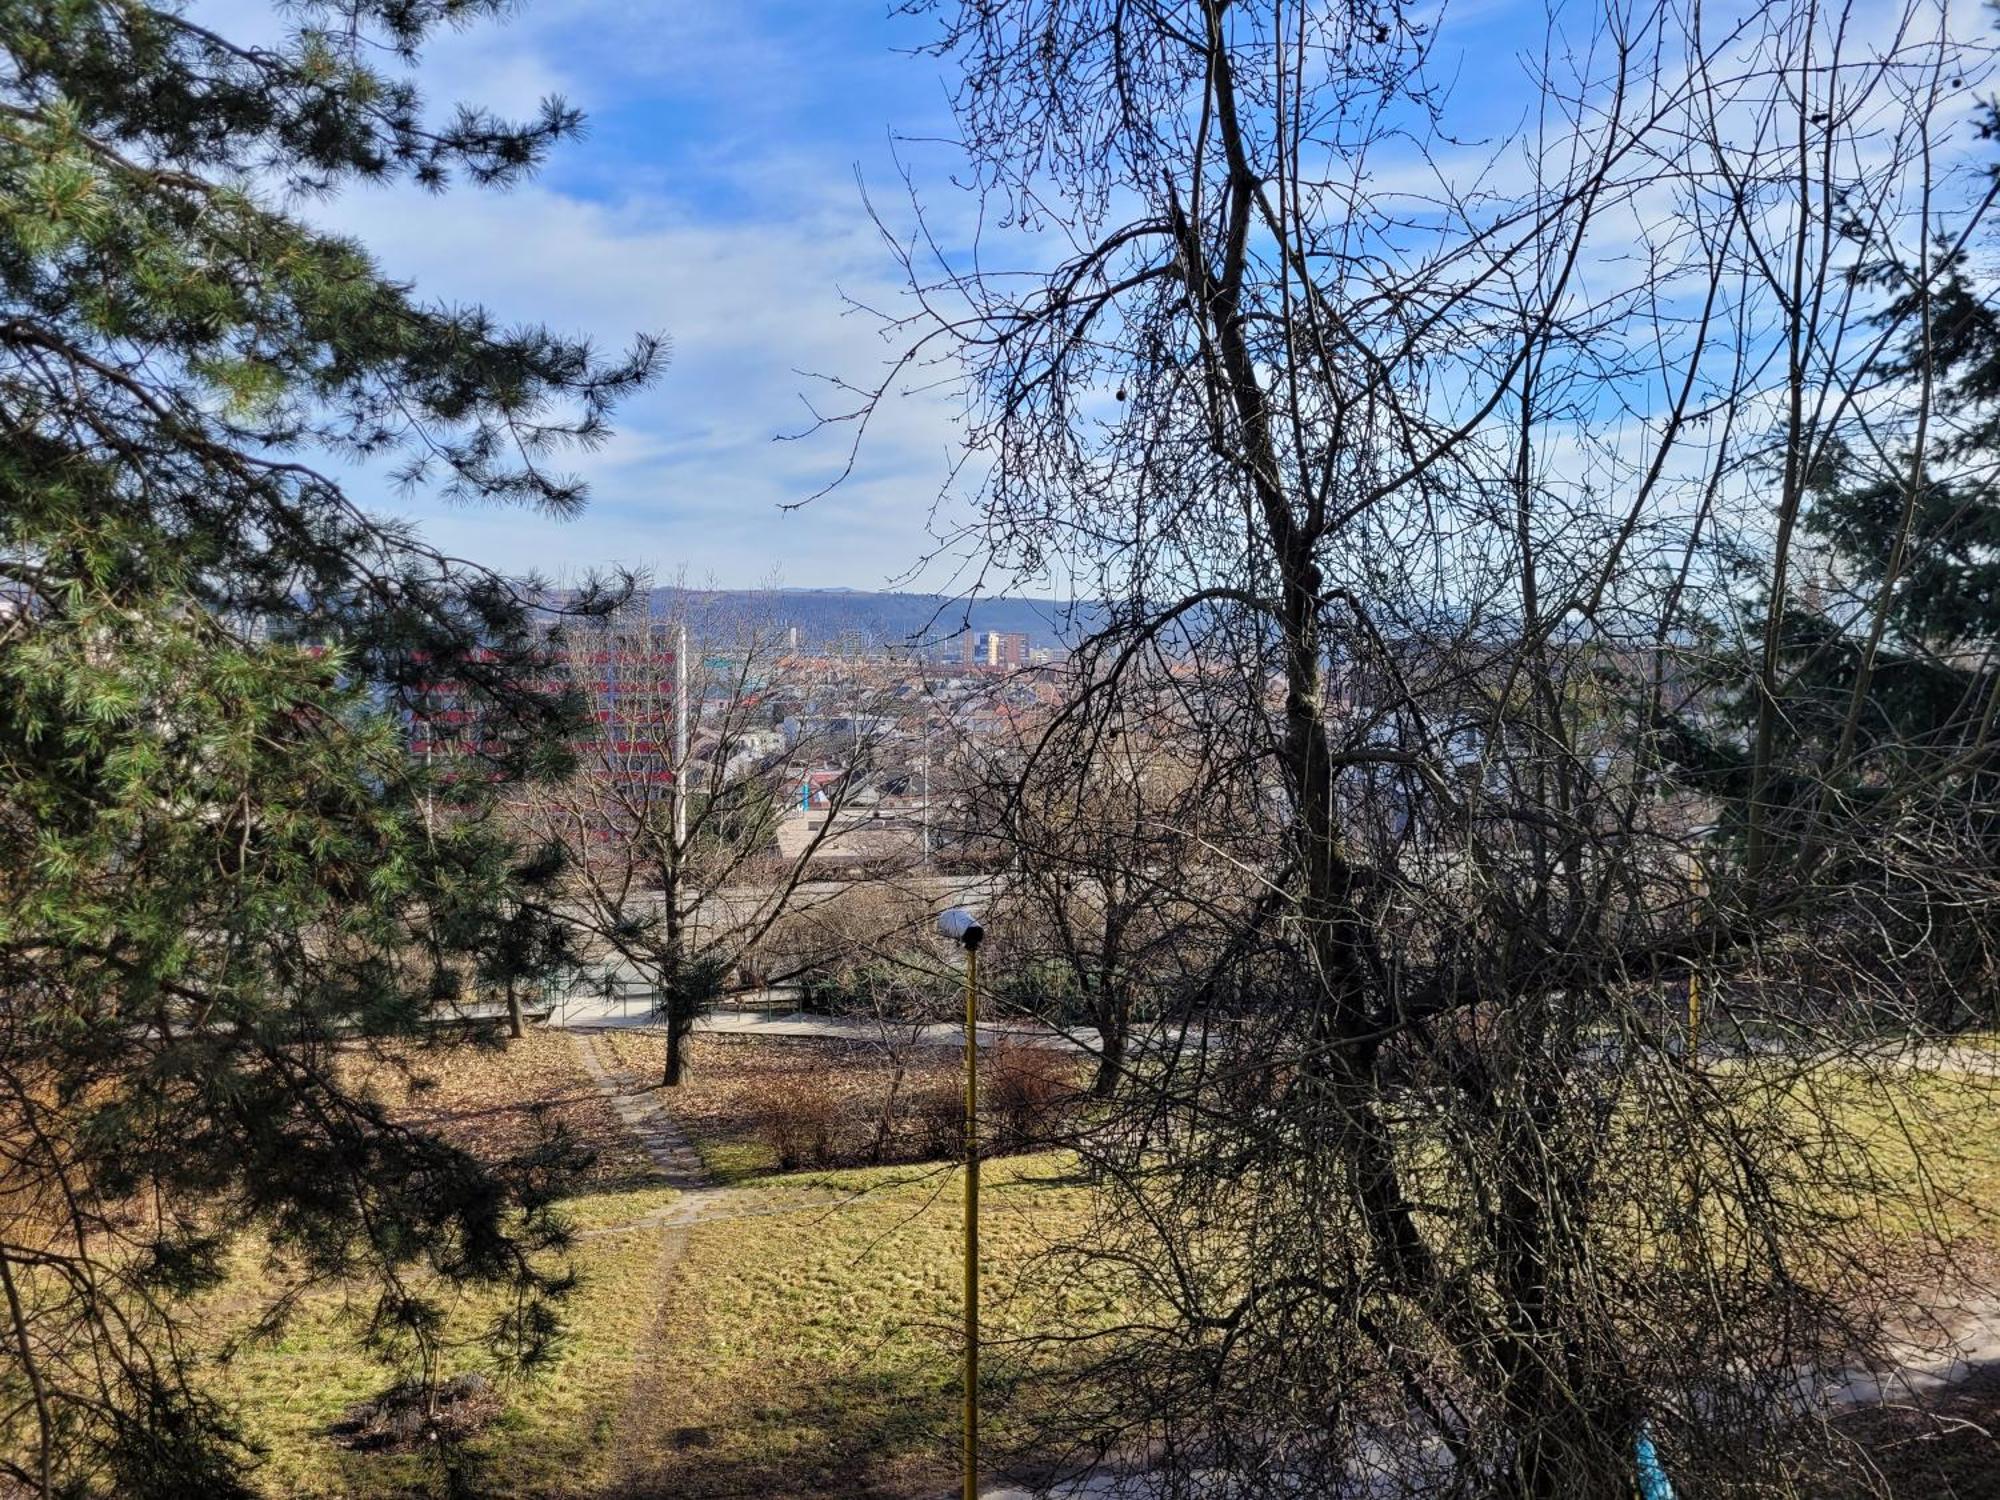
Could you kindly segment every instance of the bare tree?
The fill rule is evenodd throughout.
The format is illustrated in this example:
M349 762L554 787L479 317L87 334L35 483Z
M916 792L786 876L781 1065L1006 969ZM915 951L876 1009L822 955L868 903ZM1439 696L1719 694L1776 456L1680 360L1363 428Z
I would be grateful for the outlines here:
M1127 670L1107 701L1088 714L1023 720L1013 733L967 744L965 760L979 766L979 784L957 815L967 838L1004 849L991 889L995 938L990 972L1001 975L1002 996L1064 1030L1087 1025L1096 1061L1091 1093L1111 1096L1129 1063L1135 1027L1176 1017L1187 989L1200 983L1255 895L1258 848L1242 839L1234 807L1252 789L1230 777L1235 755L1218 764L1201 674L1172 675L1168 661L1155 650L1148 670Z
M1880 979L1841 961L1871 941L1863 889L1825 881L1827 854L1892 832L1833 796L1778 799L1789 751L1784 613L1816 451L1839 425L1883 413L1887 349L1932 300L1924 271L1889 298L1857 271L1882 246L1971 233L1987 206L1958 85L1984 66L1935 5L1600 6L1569 12L1521 73L1534 98L1507 142L1478 149L1455 137L1432 57L1446 35L1397 5L1209 0L1002 0L948 9L937 48L962 66L957 115L989 222L1035 230L1025 269L989 241L960 256L943 233L900 238L915 303L896 368L852 413L863 421L903 370L955 361L983 474L980 540L1002 566L1091 579L1112 613L1078 695L1029 759L1017 801L1083 730L1098 777L1125 681L1164 643L1205 682L1198 721L1244 837L1262 837L1259 884L1191 1002L1181 1043L1130 1077L1129 1109L1094 1142L1107 1210L1072 1265L1134 1280L1158 1320L1108 1339L1096 1393L1071 1408L1099 1448L1140 1441L1174 1491L1626 1496L1642 1440L1699 1488L1786 1480L1801 1374L1866 1350L1880 1309L1856 1290L1885 1202L1934 1185L1919 1167L1886 1170L1853 1129L1856 1077L1879 1109L1905 1073L1829 1058ZM1673 742L1691 724L1731 736L1714 673L1733 674L1751 709L1732 779L1688 777ZM1682 994L1722 999L1728 1026L1762 1023L1777 1043L1708 1067Z
M569 634L556 647L557 665L591 703L600 733L580 749L581 765L567 781L523 801L518 814L536 836L559 843L566 853L566 913L603 963L637 976L656 994L667 1037L664 1084L675 1087L685 1075L687 1040L701 1011L732 987L757 988L793 975L765 972L755 961L760 944L798 899L816 862L854 831L855 796L867 783L880 731L867 711L873 700L864 685L822 679L820 665L787 654L776 631L705 642L681 621L640 615ZM773 707L780 687L792 688L802 712L780 721Z

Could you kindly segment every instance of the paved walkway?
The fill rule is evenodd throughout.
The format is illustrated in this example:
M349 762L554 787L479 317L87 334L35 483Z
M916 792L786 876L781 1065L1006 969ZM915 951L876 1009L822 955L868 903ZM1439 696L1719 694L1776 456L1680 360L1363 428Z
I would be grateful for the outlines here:
M964 1027L955 1023L886 1023L863 1017L834 1017L804 1013L724 1008L703 1015L695 1021L696 1033L749 1038L798 1039L961 1047ZM547 1024L586 1034L617 1029L658 1027L662 1022L646 1008L624 1007L589 995L556 1008ZM1001 1042L1094 1053L1099 1043L1096 1031L1083 1027L1063 1034L1046 1027L1019 1023L982 1023L977 1030L980 1047L989 1048Z
M2000 1296L1976 1293L1950 1304L1925 1309L1921 1317L1922 1329L1889 1341L1889 1366L1880 1370L1853 1366L1828 1382L1820 1394L1829 1407L1846 1408L1889 1402L1919 1401L1956 1385L1987 1368L2000 1365Z

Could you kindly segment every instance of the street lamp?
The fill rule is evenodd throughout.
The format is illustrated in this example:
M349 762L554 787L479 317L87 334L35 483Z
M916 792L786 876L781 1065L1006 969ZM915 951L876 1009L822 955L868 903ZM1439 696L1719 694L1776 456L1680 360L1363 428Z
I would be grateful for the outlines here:
M976 1121L977 1095L977 956L986 930L970 911L955 907L938 916L938 931L945 939L961 946L965 953L965 1014L964 1059L965 1097L964 1140L965 1193L964 1198L964 1273L963 1500L977 1500L978 1403L978 1331L979 1303L978 1230L979 1165Z

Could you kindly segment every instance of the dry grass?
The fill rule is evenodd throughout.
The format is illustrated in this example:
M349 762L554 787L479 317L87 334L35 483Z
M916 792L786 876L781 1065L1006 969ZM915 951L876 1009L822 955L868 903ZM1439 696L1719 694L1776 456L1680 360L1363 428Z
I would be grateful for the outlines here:
M661 1098L690 1137L716 1181L734 1184L801 1165L817 1168L886 1165L940 1160L959 1150L962 1112L961 1059L956 1047L907 1048L898 1081L896 1059L876 1042L742 1040L699 1036L691 1040L687 1080ZM988 1056L984 1139L1008 1151L1046 1144L1035 1121L1053 1122L1076 1096L1085 1070L1076 1059L1032 1048L1001 1049ZM633 1030L608 1033L604 1042L621 1066L639 1078L657 1079L664 1064L664 1039L658 1032ZM781 1162L786 1137L825 1135L826 1149L807 1152L803 1161Z
M352 1073L376 1091L401 1119L433 1129L483 1160L497 1160L528 1149L536 1140L538 1110L546 1120L560 1123L595 1159L579 1185L585 1189L627 1186L651 1180L654 1168L581 1066L573 1037L564 1032L531 1027L523 1038L511 1041L462 1039L423 1046L402 1046L350 1058Z
M956 1471L959 1415L961 1179L951 1168L900 1167L767 1179L730 1195L735 1217L697 1224L666 1298L665 1387L681 1393L672 1412L630 1414L634 1439L650 1443L641 1458L647 1493L717 1500L725 1496L925 1496L949 1491ZM984 1380L989 1474L1038 1466L1049 1404L1063 1399L1047 1365L1009 1340L1102 1314L1079 1294L1071 1306L1038 1275L1044 1247L1087 1223L1088 1191L1065 1178L1066 1159L1047 1153L988 1163L982 1209L985 1328Z
M413 1089L391 1073L377 1080L389 1097L480 1152L519 1148L537 1101L605 1151L590 1189L566 1205L585 1235L575 1257L584 1281L570 1310L574 1332L552 1372L531 1385L502 1388L506 1409L466 1450L473 1493L538 1500L654 1493L680 1496L917 1496L947 1491L954 1475L958 1406L960 1177L948 1166L907 1165L777 1176L757 1128L759 1099L810 1079L839 1088L851 1122L869 1120L888 1078L885 1058L828 1046L696 1040L690 1084L662 1098L732 1189L680 1244L644 1215L668 1201L579 1067L568 1036L541 1032L501 1052L456 1048L414 1060L431 1085ZM1103 1293L1046 1277L1042 1249L1088 1228L1091 1199L1058 1153L989 1162L984 1216L989 1444L993 1473L1034 1470L1051 1405L1066 1400L1058 1366L1036 1365L1016 1335L1106 1322L1118 1309ZM217 1393L239 1402L251 1433L270 1447L262 1486L271 1497L368 1497L438 1491L442 1476L427 1455L343 1451L326 1433L350 1404L381 1391L390 1377L352 1346L352 1311L332 1295L309 1302L284 1337L211 1372ZM2000 1179L2000 1133L1984 1081L1820 1077L1829 1128L1859 1144L1890 1177L1928 1170L1946 1223L1886 1214L1893 1236L1985 1238ZM1993 1496L1990 1444L1963 1424L2000 1416L1988 1382L1953 1395L1941 1419L1888 1412L1851 1414L1841 1425L1886 1469L1909 1476L1898 1494ZM660 1065L658 1036L615 1035L620 1061L648 1077ZM956 1082L955 1055L922 1055L908 1089ZM673 1393L653 1410L630 1407L634 1391ZM618 1472L638 1476L638 1490L612 1489ZM472 1350L456 1368L481 1367Z
M885 1050L873 1044L807 1041L750 1041L697 1036L690 1041L688 1076L680 1087L660 1096L694 1143L710 1173L720 1182L736 1183L780 1169L776 1144L768 1127L772 1106L795 1105L806 1097L822 1101L834 1116L829 1121L830 1149L815 1166L869 1164L896 1068ZM920 1160L937 1154L920 1112L925 1101L946 1094L956 1113L959 1058L951 1049L917 1048L906 1053L903 1080L897 1087L897 1110L881 1146L880 1163ZM664 1064L664 1037L653 1031L616 1031L604 1038L619 1065L640 1078L658 1079Z
M504 1155L532 1141L537 1104L600 1155L564 1212L583 1233L572 1256L581 1284L566 1309L572 1331L551 1368L531 1382L499 1385L504 1406L496 1421L449 1460L462 1465L472 1494L552 1499L600 1492L627 1391L653 1332L664 1230L635 1222L674 1201L581 1068L569 1035L535 1031L503 1048L464 1043L394 1056L385 1064L363 1063L375 1088L407 1118L424 1120L477 1154ZM344 1450L329 1432L351 1404L379 1395L395 1376L356 1345L366 1303L333 1289L307 1298L276 1339L247 1343L206 1369L206 1387L240 1412L246 1434L265 1450L259 1487L275 1500L324 1500L441 1492L445 1455ZM246 1248L235 1280L205 1309L203 1343L213 1355L227 1351L263 1303L264 1268ZM469 1341L492 1311L492 1302L472 1295L456 1306L451 1330ZM456 1350L449 1371L490 1370L482 1349L470 1342Z
M478 1480L471 1493L548 1500L599 1492L635 1365L652 1331L662 1230L647 1228L581 1240L573 1261L583 1281L567 1310L573 1331L551 1369L531 1382L500 1385L505 1405L497 1421L456 1456ZM265 1495L291 1500L433 1494L441 1477L437 1456L344 1450L330 1433L350 1405L380 1394L391 1375L355 1345L360 1308L331 1293L310 1299L276 1342L250 1346L209 1372L208 1389L237 1407L249 1436L268 1453L258 1479ZM671 1190L655 1189L576 1200L582 1218L635 1217L672 1199ZM460 1333L471 1334L489 1306L469 1298L453 1321ZM466 1347L452 1369L480 1369L485 1366L477 1347ZM217 1342L233 1330L230 1321L210 1325Z
M669 1229L640 1221L675 1195L650 1186L563 1034L538 1032L502 1051L457 1049L416 1059L431 1085L411 1090L391 1070L376 1079L386 1097L476 1150L500 1153L526 1143L531 1104L542 1101L582 1138L609 1145L595 1187L565 1204L585 1234L574 1257L583 1281L568 1310L573 1331L553 1369L531 1383L503 1386L500 1418L456 1455L472 1494L542 1500L612 1496L614 1474L636 1470L663 1495L924 1495L948 1486L956 1460L960 1179L951 1168L912 1166L767 1178L738 1188L717 1205L722 1216L693 1226L669 1272ZM260 1487L274 1500L442 1493L447 1482L437 1455L343 1449L330 1432L351 1405L380 1393L392 1376L354 1346L360 1308L331 1293L309 1299L277 1341L249 1347L209 1372L209 1387L242 1412L248 1433L268 1450ZM1048 1236L1078 1229L1088 1204L1084 1190L1062 1179L1063 1159L1045 1154L989 1164L984 1226L993 1453L1032 1452L1034 1402L1047 1397L1003 1341L1079 1307L1050 1306L1046 1289L1023 1290ZM722 1153L753 1147L740 1104L771 1084L849 1063L815 1047L701 1044L699 1082L671 1096L671 1107ZM236 1285L211 1308L209 1342L217 1347L250 1316L259 1267L246 1255ZM628 1410L634 1388L675 1392L672 1410ZM468 1299L454 1325L469 1333L484 1304ZM468 1347L452 1370L486 1368ZM956 1077L948 1053L935 1069Z

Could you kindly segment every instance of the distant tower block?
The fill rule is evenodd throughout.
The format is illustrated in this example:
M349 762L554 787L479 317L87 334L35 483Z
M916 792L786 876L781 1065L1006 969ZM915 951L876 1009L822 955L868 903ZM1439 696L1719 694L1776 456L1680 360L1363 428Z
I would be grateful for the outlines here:
M788 629L788 649L790 653L796 655L799 649L799 629L794 623Z
M989 666L1002 666L1017 667L1026 665L1029 659L1030 641L1028 634L1020 632L994 632L986 634L986 659Z
M993 667L1017 667L1027 665L1032 658L1030 636L1025 632L969 631L961 637L961 661L966 664L982 664Z

